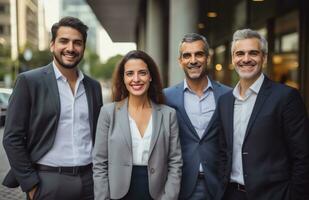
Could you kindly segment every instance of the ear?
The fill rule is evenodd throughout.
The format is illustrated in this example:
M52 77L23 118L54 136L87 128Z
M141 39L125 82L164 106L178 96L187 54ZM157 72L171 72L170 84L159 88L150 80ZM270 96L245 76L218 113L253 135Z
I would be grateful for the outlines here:
M50 44L50 51L53 52L54 50L54 41L51 41Z
M207 62L207 66L209 66L211 62L212 58L211 55L207 55L209 56L206 56Z
M181 57L178 57L178 63L180 68L183 69L181 62Z
M268 56L266 55L264 55L263 58L263 65L267 65Z

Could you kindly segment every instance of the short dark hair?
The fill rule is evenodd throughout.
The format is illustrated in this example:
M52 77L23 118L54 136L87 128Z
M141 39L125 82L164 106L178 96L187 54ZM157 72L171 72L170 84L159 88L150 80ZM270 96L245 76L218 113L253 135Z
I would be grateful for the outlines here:
M60 21L54 24L53 25L51 29L52 37L51 41L53 41L54 42L56 38L58 29L61 27L70 27L77 30L78 31L82 34L83 38L84 45L86 42L87 36L87 32L88 28L82 21L77 18L68 16L61 19L60 20Z
M142 51L138 50L134 50L129 52L125 55L117 66L113 74L112 87L112 100L118 102L122 100L127 97L128 97L129 93L124 83L124 67L127 62L131 59L139 59L143 60L146 64L150 74L152 80L149 87L148 92L148 97L154 102L158 104L162 104L164 103L164 99L162 89L163 88L158 68L156 64L152 58L146 53Z
M209 54L209 45L207 41L206 37L205 37L202 35L195 33L188 33L186 34L185 34L181 41L179 45L179 57L180 59L182 55L181 48L182 44L186 42L187 43L191 43L197 41L202 41L204 44L204 50L207 57Z

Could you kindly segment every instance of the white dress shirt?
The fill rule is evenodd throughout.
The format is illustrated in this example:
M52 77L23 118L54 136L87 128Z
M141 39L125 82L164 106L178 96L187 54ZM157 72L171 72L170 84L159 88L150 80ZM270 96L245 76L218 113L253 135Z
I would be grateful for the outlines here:
M53 63L53 67L57 82L60 100L60 115L55 140L53 146L37 163L52 166L79 166L86 165L92 162L92 138L90 129L89 118L88 104L84 86L82 81L84 77L81 71L78 71L79 75L75 87L74 95L67 80Z
M135 121L132 117L129 116L130 129L131 133L132 144L133 160L133 165L146 166L148 165L149 152L152 134L153 127L152 124L152 116L151 116L149 121L143 137L141 135Z
M239 82L233 90L233 94L235 98L234 107L234 120L233 124L234 128L233 133L233 154L232 163L231 182L235 182L244 185L243 169L242 156L242 147L245 136L248 123L254 106L256 101L257 96L262 84L264 79L264 75L262 73L259 78L253 83L245 93L244 97L240 96L239 86L240 88Z

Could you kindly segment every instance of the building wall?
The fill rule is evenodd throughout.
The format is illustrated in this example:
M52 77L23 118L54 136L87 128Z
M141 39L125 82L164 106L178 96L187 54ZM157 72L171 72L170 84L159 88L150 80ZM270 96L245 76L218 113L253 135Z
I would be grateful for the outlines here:
M23 51L23 50L27 44L34 48L38 48L38 1L36 0L18 0L17 3L17 13L18 35L18 41L20 50Z
M170 15L169 22L170 20L169 27L169 66L168 64L169 70L169 82L168 80L169 85L173 85L183 80L184 78L184 74L178 63L179 53L179 45L182 38L186 33L192 32L196 32L197 30L198 14L197 16L198 6L198 0L192 0L191 1L185 0L170 0Z
M10 33L10 0L0 0L0 45L7 46L10 44L10 38L11 40Z

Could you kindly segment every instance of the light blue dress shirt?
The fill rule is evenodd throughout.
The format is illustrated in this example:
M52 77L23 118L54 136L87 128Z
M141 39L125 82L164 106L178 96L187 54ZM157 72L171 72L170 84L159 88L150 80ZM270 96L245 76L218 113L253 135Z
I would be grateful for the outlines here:
M192 90L189 87L186 81L185 79L184 81L184 106L187 114L199 137L202 138L203 135L211 119L216 107L216 104L214 96L213 87L208 77L207 76L208 81L208 85L207 86L203 91L203 95L200 97ZM203 171L201 164L200 166L200 171Z

